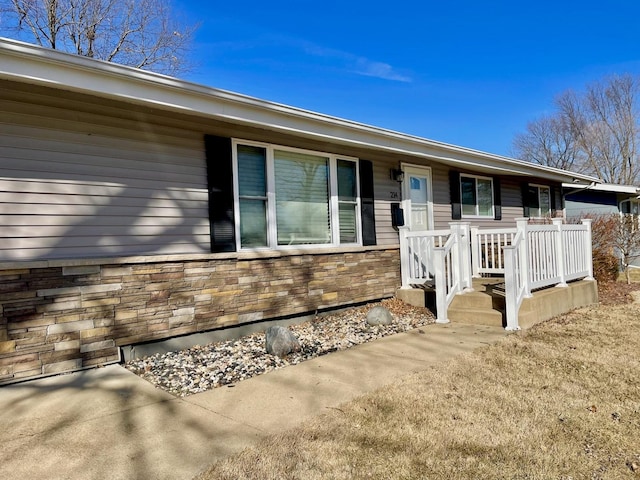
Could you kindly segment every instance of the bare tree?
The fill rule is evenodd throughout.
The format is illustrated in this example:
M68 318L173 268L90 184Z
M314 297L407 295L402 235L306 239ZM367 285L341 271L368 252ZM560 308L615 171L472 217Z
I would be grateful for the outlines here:
M568 170L579 171L584 170L584 159L578 146L576 138L569 123L563 118L559 116L545 116L528 124L526 133L515 135L514 146L518 156L524 160L542 165Z
M640 257L640 242L639 219L637 215L629 214L622 214L617 217L613 223L613 242L614 248L618 255L622 264L622 268L625 273L627 283L631 284L630 275L630 266L633 261Z
M638 141L640 134L640 80L629 75L610 77L602 81L588 85L584 93L580 94L570 90L558 96L555 102L557 110L553 115L533 121L527 126L527 132L516 136L514 140L515 154L523 159L546 165L564 168L578 172L592 174L609 183L634 184L640 179Z
M2 31L15 34L19 38L44 46L98 59L174 75L189 70L188 54L196 26L185 26L174 20L168 0L0 0L0 12L3 17Z

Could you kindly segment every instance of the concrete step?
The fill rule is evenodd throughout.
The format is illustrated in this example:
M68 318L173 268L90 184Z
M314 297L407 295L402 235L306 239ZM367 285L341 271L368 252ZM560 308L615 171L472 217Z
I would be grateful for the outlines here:
M475 291L485 291L489 292L494 289L500 289L504 284L504 278L500 277L488 278L482 277L484 278L474 278L472 281L472 285Z
M450 308L448 310L447 315L450 322L456 322L468 324L483 325L504 327L503 315L500 311L491 309L465 308Z
M500 299L496 300L489 294L482 292L473 291L457 295L453 298L450 308L466 308L489 309L493 309L497 306L500 310Z

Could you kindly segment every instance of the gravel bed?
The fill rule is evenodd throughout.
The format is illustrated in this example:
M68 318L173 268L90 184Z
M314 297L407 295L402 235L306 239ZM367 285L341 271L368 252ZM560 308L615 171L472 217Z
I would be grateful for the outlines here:
M427 309L411 307L396 299L389 299L381 302L347 310L338 313L320 316L313 320L289 327L301 344L301 351L282 358L265 353L265 333L257 333L234 340L214 343L204 346L195 346L187 350L158 354L126 362L125 367L161 389L180 397L235 383L248 378L332 352L341 350L382 337L414 329L435 322L434 316ZM394 324L387 326L369 326L366 322L366 313L377 304L389 309L394 318Z

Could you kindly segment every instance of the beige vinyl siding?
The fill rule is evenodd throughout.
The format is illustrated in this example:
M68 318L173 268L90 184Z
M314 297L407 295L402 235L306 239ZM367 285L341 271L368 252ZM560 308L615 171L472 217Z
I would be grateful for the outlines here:
M117 109L107 109L113 116L106 116L104 111L79 113L54 106L36 106L14 100L0 102L0 223L3 227L0 236L0 261L30 260L147 254L209 253L208 199L202 135L116 116Z
M508 222L515 225L515 219L523 217L523 204L522 197L521 180L511 177L507 177L502 179L501 178L502 204L502 222Z
M390 170L397 167L397 163L389 160L379 160L373 164L374 174L374 202L377 245L397 245L399 242L398 231L392 226L391 215L391 203L399 203L401 199L400 184L390 178Z
M449 179L449 168L441 164L431 165L432 171L433 208L434 225L434 229L445 229L449 228L449 222L451 222L451 207Z

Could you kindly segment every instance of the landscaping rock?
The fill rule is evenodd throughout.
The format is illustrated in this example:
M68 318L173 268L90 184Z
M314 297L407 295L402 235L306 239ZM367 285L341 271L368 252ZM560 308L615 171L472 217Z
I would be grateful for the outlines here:
M393 316L387 308L380 306L376 306L369 311L366 317L367 323L372 326L387 325L391 325L393 322Z
M224 386L232 386L238 382L270 371L299 363L326 354L347 349L356 345L394 334L412 330L435 322L433 315L426 309L413 307L393 298L382 302L394 315L394 324L386 326L370 327L365 320L368 310L364 307L347 309L289 327L304 348L283 358L265 354L265 332L256 333L233 339L173 352L160 353L142 358L133 359L126 363L126 368L167 392L182 397Z
M296 336L287 328L280 326L271 326L266 331L266 349L267 353L277 356L282 358L293 352L298 352L302 349Z

